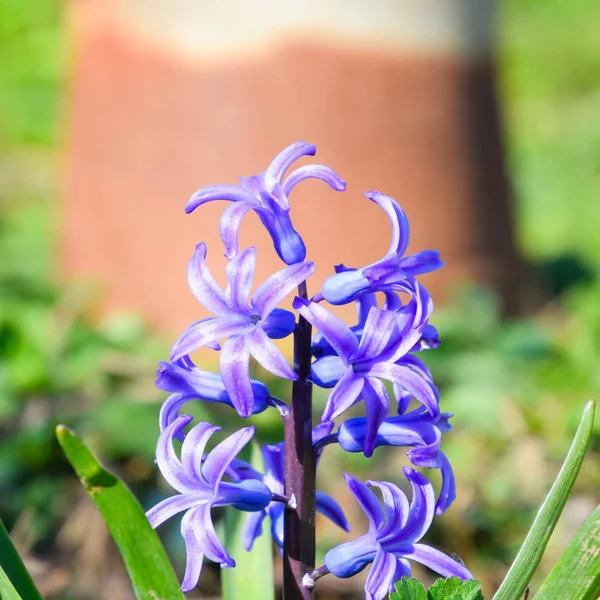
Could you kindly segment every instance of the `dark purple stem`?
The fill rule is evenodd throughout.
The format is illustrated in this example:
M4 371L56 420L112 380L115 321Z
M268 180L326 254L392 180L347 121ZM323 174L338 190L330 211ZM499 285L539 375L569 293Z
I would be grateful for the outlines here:
M311 325L300 315L294 335L294 366L299 379L293 383L291 410L284 418L284 482L285 496L296 499L296 508L286 507L284 525L283 583L284 600L312 600L312 590L303 585L303 576L315 569L315 521L316 499L315 456L312 445L312 383L306 380L310 377L311 353ZM305 282L298 287L299 297L308 298Z

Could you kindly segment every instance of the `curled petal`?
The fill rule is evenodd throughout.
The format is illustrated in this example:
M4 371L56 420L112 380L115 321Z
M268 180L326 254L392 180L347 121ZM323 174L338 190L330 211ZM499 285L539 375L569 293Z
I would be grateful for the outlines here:
M256 263L256 247L250 247L235 256L228 264L226 268L226 273L228 284L225 294L228 305L234 307L235 310L250 315L249 296L253 280Z
M284 494L284 488L283 484L284 478L283 467L284 463L283 456L283 444L278 444L274 445L263 445L262 452L265 474L264 481L273 494Z
M400 262L399 267L403 271L409 275L414 276L431 272L437 270L445 264L440 258L439 252L434 250L426 250L414 254L405 258Z
M363 194L368 198L379 205L386 213L392 225L392 239L388 254L395 254L399 256L403 256L408 246L410 236L410 232L408 219L405 213L393 198L384 195L377 191L374 191Z
M195 534L194 525L194 521L199 517L197 516L198 508L188 511L184 516L181 523L181 533L185 543L186 551L186 563L184 577L182 584L182 591L189 592L195 588L198 582L201 573L203 558L203 553Z
M251 330L254 326L247 318L238 316L230 317L218 317L203 319L189 326L172 346L169 359L173 362L184 356L192 353L200 348L225 337L241 335Z
M272 190L276 184L280 183L285 173L291 164L303 156L308 155L313 156L316 152L316 146L305 142L295 142L284 149L274 158L267 169L264 174L264 182L265 186L268 190Z
M350 527L342 509L329 495L319 491L316 491L316 510L331 520L335 524L344 530L349 531Z
M439 454L441 466L442 481L442 485L435 509L436 515L440 515L447 510L456 498L456 488L455 479L452 467L448 459L444 453L440 451Z
M345 474L344 477L348 487L367 516L369 521L369 533L373 534L383 526L385 520L385 516L379 500L375 494L365 485L349 474Z
M264 320L277 305L281 303L298 285L306 280L314 271L314 264L308 260L304 262L291 265L277 272L271 276L257 288L252 298L252 304Z
M446 578L457 577L462 580L474 579L473 575L467 570L465 566L438 550L423 544L413 544L410 550L402 554L410 559L417 561L431 569L435 572Z
M248 203L252 205L258 205L258 201L248 192L238 186L226 184L217 184L203 187L196 191L189 200L184 210L188 214L192 212L199 206L208 202L219 200L226 200L234 202L241 202Z
M363 389L365 381L363 377L358 376L351 368L340 380L333 390L328 399L321 421L329 421L336 418L358 401L360 395Z
M184 427L192 421L193 417L188 415L182 415L176 419L173 423L163 430L158 439L156 453L156 462L165 480L175 489L180 492L199 491L202 487L202 483L198 481L190 475L185 472L173 446L174 439L181 433Z
M319 179L325 182L332 188L337 191L344 191L346 188L346 182L339 177L331 168L322 165L314 164L310 164L301 167L292 172L286 179L283 185L283 191L287 197L295 185L308 178L314 178Z
M367 481L366 485L378 487L381 491L386 509L385 525L378 533L378 539L381 540L394 531L404 526L408 517L409 509L409 504L405 494L395 485L391 483L380 481Z
M237 202L230 205L222 214L219 225L220 236L226 249L225 255L229 260L235 257L238 251L238 235L242 219L248 212L257 208L255 205L244 202Z
M219 315L230 315L231 311L228 306L225 295L212 276L206 265L205 261L207 253L207 248L205 243L201 243L196 246L196 249L188 264L187 277L189 286L196 299L207 309Z
M413 469L408 467L403 467L403 472L412 485L413 497L407 519L405 525L402 530L392 533L389 537L389 544L400 543L413 543L419 541L425 534L431 525L433 519L435 508L435 496L432 485L427 478Z
M254 406L254 399L249 372L249 362L250 352L244 336L235 336L230 338L224 343L220 358L221 374L227 391L234 407L240 416L245 418L252 414Z
M356 336L352 331L341 319L325 308L316 303L296 297L293 302L293 307L323 335L342 359L348 360L350 356L354 355L358 347L358 342Z
M365 583L366 600L383 600L387 595L390 588L393 583L393 577L396 571L397 565L397 560L395 556L386 552L382 547L378 545L377 551L370 571Z
M229 465L240 451L248 442L252 438L255 429L253 425L242 429L234 433L215 447L206 458L202 470L205 480L215 487L218 486L222 477Z
M264 368L275 375L290 380L297 380L298 376L290 366L282 353L268 337L260 326L258 326L246 336L246 343L251 354L259 363Z
M242 546L247 551L251 550L255 540L262 534L262 524L267 514L265 510L248 514L245 520L242 531Z
M203 481L202 468L202 461L206 445L213 433L220 431L220 427L211 425L210 423L202 422L194 426L185 437L182 445L181 454L181 463L184 470L188 474L199 481Z
M235 567L235 562L231 557L220 541L215 531L211 517L211 504L205 504L197 509L193 520L195 533L199 546L207 557L214 562L218 563L222 568Z

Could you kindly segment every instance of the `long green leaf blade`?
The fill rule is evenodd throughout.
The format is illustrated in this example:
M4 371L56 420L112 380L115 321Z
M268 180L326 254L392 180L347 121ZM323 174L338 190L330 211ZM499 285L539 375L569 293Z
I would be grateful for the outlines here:
M260 537L255 540L252 550L248 552L242 547L241 536L243 525L247 514L230 507L226 507L225 512L224 542L226 547L236 562L236 568L222 569L221 574L223 600L274 600L273 558L271 536L267 526ZM255 469L262 472L264 468L260 449L257 444L252 444L252 454L250 462Z
M0 600L27 600L27 598L22 598L12 584L4 570L0 566Z
M600 504L578 531L574 538L535 596L533 600L561 600L565 598L572 600L595 600L600 597Z
M19 596L26 600L42 600L41 596L34 584L32 579L13 544L7 531L2 522L0 520L0 567L5 577L11 582ZM0 599L4 600L5 596L8 592L3 592L0 586ZM6 595L7 600L10 596Z
M93 454L77 436L65 426L59 425L57 429L57 438L65 454L86 490L98 507L122 555L136 595L139 600L183 600L184 596L180 589L179 583L158 536L149 523L140 505L128 489L115 475L104 469Z
M544 502L540 508L532 526L519 552L500 587L492 600L515 600L522 597L532 576L540 561L546 546L565 505L578 474L590 441L595 411L595 401L591 400L586 404L582 418L568 454L556 480Z

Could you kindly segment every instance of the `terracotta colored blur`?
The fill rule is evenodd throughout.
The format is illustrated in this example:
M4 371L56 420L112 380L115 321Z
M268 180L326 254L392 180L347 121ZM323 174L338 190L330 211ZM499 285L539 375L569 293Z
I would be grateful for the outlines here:
M330 166L349 183L347 193L336 193L319 181L302 182L291 195L293 220L319 270L308 286L313 293L337 263L360 267L384 255L390 242L390 227L383 213L361 193L375 188L396 198L407 212L413 229L410 251L439 248L448 266L424 280L438 297L466 278L490 283L511 298L519 267L514 248L491 62L485 59L468 61L439 56L407 55L289 40L263 56L203 64L177 60L156 48L133 43L107 28L83 36L78 45L70 112L69 173L65 212L64 262L68 275L104 283L106 308L142 310L155 325L176 332L205 314L186 287L186 263L198 241L207 241L209 266L218 280L224 282L223 248L218 235L218 218L226 203L205 205L187 217L182 210L190 194L201 185L237 182L238 176L262 172L276 152L297 139L317 144L316 161ZM244 223L241 244L259 246L257 283L282 266L257 218L251 214Z

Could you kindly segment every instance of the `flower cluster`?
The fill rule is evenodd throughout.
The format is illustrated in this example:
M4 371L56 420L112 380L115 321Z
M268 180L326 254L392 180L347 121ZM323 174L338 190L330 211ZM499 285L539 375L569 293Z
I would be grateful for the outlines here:
M395 200L376 191L364 195L383 209L392 224L392 243L384 258L360 269L338 266L312 300L303 292L316 267L306 259L306 246L290 220L289 194L298 183L309 178L321 180L337 191L345 191L345 182L327 166L309 164L284 175L297 159L315 153L314 145L298 142L283 150L262 174L240 179L240 185L215 185L201 188L189 199L187 213L212 200L227 200L233 203L221 214L220 231L225 248L227 286L224 290L217 284L206 265L207 249L203 242L197 246L188 266L188 283L196 299L214 315L192 323L174 343L168 361L160 362L156 385L170 394L161 410L156 462L166 481L178 492L147 512L153 528L182 511L181 532L186 544L187 560L182 589L189 592L197 584L204 556L226 568L236 565L216 534L211 517L211 507L230 506L248 513L241 543L249 551L268 517L272 539L284 551L286 511L295 511L297 499L287 485L284 470L284 454L290 451L284 443L262 446L263 469L259 470L236 456L254 435L254 427L244 427L205 453L209 438L221 428L202 422L192 425L193 417L179 413L186 402L199 400L230 405L242 419L274 407L285 419L294 419L296 407L272 396L266 385L249 377L250 356L274 376L298 382L302 369L292 368L274 341L299 332L295 314L278 306L297 289L301 290L291 304L301 320L316 329L311 348L312 364L306 381L331 390L317 426L303 427L316 462L326 446L335 445L347 452L360 452L369 458L380 445L407 447L407 456L414 467L441 470L441 486L437 495L426 477L408 466L402 471L413 492L412 503L395 484L378 481L362 483L347 473L345 481L369 520L368 533L328 551L323 567L304 574L303 585L309 589L323 573L348 578L372 564L365 588L367 599L382 600L396 579L410 574L410 560L418 561L444 576L472 577L462 564L421 542L435 515L443 513L455 499L454 475L450 463L440 448L443 433L450 431L450 414L440 411L440 398L431 373L418 354L439 344L437 330L428 322L434 308L428 292L415 278L442 266L438 253L430 250L406 256L409 239L408 219ZM256 259L256 248L238 249L238 231L245 213L254 211L270 234L275 250L286 265L252 290ZM342 529L350 530L343 512L332 497L313 488L314 507ZM220 373L207 372L196 365L189 356L203 346L219 353ZM358 324L349 327L323 304L357 304ZM349 408L364 401L364 416L344 418ZM311 361L307 345L305 357L295 356L296 361Z

